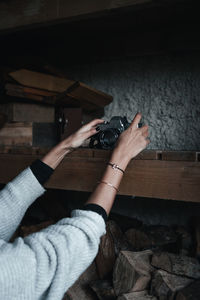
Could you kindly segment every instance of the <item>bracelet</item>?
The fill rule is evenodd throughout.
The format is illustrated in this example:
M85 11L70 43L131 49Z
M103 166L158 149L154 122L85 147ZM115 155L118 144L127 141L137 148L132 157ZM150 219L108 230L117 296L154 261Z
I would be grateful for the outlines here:
M121 169L117 164L111 163L107 163L107 165L111 166L113 169L118 170L122 172L124 175L124 170Z
M105 184L113 188L118 192L120 191L115 187L115 186L108 182L104 181L98 181L98 184L101 183Z

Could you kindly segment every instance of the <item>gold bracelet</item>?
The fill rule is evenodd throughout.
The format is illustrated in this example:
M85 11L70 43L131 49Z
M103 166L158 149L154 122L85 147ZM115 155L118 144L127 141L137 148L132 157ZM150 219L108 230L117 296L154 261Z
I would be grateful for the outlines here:
M120 191L115 187L115 186L108 182L104 181L98 181L98 184L101 183L105 184L113 188L118 192Z

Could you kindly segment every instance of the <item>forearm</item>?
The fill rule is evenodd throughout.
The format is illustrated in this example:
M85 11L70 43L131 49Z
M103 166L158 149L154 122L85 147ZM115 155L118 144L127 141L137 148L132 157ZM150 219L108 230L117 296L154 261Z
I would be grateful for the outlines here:
M74 150L71 146L70 139L67 139L61 142L53 148L40 160L42 161L53 169L55 169L61 162L65 156L69 153Z
M86 203L86 205L91 203L102 206L108 215L109 214L113 204L117 191L116 189L118 189L123 176L123 172L117 169L113 169L110 165L108 165L104 173L102 178L94 191ZM114 151L109 161L109 162L117 164L121 169L125 170L128 164L128 159L125 157L121 157L120 153L116 151ZM114 186L112 187L105 183L107 183L108 183Z

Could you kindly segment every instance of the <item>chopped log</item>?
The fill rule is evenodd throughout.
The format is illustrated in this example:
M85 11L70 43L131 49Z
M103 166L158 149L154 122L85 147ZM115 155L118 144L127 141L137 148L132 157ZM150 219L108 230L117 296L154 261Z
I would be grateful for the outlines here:
M113 284L115 292L117 296L132 291L140 291L145 290L148 286L149 282L151 278L151 273L153 269L150 264L150 258L152 255L152 251L148 250L140 252L121 251L117 259L114 267L113 276Z
M130 217L123 215L120 214L115 212L111 212L110 215L110 219L116 222L123 232L124 232L129 229L133 227L135 228L139 228L143 225L142 221L139 221L138 219ZM94 157L98 157L98 155L99 149L95 149L94 152Z
M142 250L151 248L154 249L156 248L161 249L167 251L178 251L179 249L178 236L170 227L166 226L161 226L157 225L155 226L144 226L140 229L136 229L132 228L127 231L126 231L125 235L128 241L134 248L134 250Z
M55 120L55 108L51 106L37 104L13 102L14 103L1 104L0 106L0 110L6 115L9 122L39 122L43 123L54 122Z
M32 136L33 138L32 129L32 123L18 122L16 123L6 123L2 129L0 131L0 145L16 145L31 146L32 144Z
M139 292L133 292L125 294L122 295L117 298L117 300L156 300L157 298L153 297L155 296L149 295L147 291L141 291Z
M157 270L153 275L151 285L151 294L163 300L170 300L174 299L176 292L182 289L191 283L194 280L185 277L177 276L173 274L169 274L169 273L162 270Z
M106 277L113 269L116 258L119 252L122 248L127 250L125 242L123 238L123 234L119 226L113 221L108 221L106 227L106 233L105 235L101 237L101 240L98 253L96 259L96 264L98 272L100 279L102 279Z
M98 276L96 270L95 264L94 261L78 279L68 290L64 296L62 300L97 300L97 298L95 294L89 286L89 283L93 280L97 280L98 278Z
M191 257L164 252L160 253L156 253L152 256L151 265L157 268L159 268L166 271L176 275L185 276L192 278L197 279L200 277L200 265L197 259Z
M151 242L150 238L146 233L141 230L133 228L131 228L125 232L125 236L128 242L131 244L135 251L139 251L150 248L151 246Z
M115 300L116 298L115 294L111 281L107 280L96 280L98 281L93 281L89 284L92 289L97 295L99 300Z
M195 280L189 285L177 293L175 300L199 300L200 298L200 280Z

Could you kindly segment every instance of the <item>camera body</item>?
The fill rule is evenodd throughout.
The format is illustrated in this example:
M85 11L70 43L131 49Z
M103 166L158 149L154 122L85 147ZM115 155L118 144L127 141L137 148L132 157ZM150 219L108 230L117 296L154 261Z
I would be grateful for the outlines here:
M103 124L97 125L100 129L98 133L91 137L89 146L91 147L89 148L108 149L113 149L120 134L129 127L130 123L128 122L126 117L115 116L111 118L110 122L104 122Z

